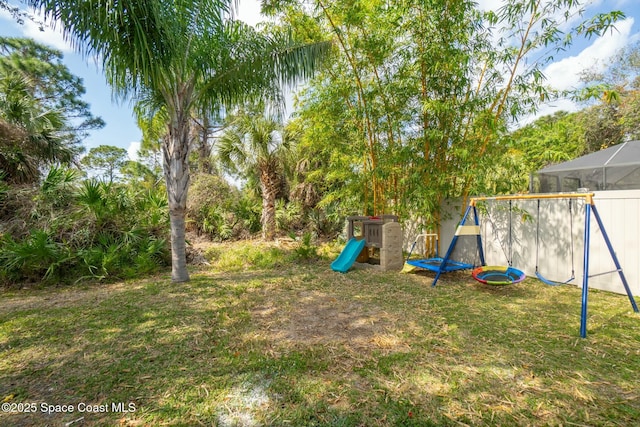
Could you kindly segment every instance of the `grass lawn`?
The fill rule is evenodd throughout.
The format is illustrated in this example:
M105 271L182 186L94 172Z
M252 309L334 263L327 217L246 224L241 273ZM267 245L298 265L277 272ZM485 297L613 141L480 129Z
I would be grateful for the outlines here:
M1 426L212 426L309 426L313 425L360 426L484 426L562 425L567 426L630 426L640 424L640 315L633 313L627 296L595 291L590 292L587 340L579 337L581 292L576 286L549 287L532 278L508 287L486 287L472 280L467 272L443 275L436 288L431 288L432 274L384 273L365 268L342 275L329 270L330 256L311 263L296 259L286 250L258 245L239 244L211 249L212 266L193 269L191 283L171 284L168 273L135 281L55 289L4 291L0 295L0 399L4 404L0 417Z

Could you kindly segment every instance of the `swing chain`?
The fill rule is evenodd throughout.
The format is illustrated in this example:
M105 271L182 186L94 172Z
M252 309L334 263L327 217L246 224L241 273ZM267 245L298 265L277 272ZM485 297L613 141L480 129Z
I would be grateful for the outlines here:
M553 282L543 277L539 272L539 258L540 236L540 199L537 199L536 229L536 246L535 273L538 278L546 284L553 285L565 284L570 282L575 279L574 245L573 226L573 217L572 200L570 197L568 200L569 205L568 206L570 221L570 238L571 268L571 277L567 280L563 282Z

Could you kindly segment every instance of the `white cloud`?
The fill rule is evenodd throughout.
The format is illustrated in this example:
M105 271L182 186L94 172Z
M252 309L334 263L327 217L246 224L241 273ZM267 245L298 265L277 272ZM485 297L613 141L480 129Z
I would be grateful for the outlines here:
M580 73L586 70L596 68L601 70L605 68L610 58L615 55L617 51L625 46L629 43L631 30L634 22L634 18L628 18L616 25L617 29L604 35L596 40L593 44L586 48L577 55L565 58L546 67L544 71L548 84L556 89L563 90L571 89L580 86Z
M3 9L0 9L0 19L8 21L12 21L13 19L13 18L9 12Z
M478 8L481 10L486 11L493 10L491 11L496 11L500 8L505 4L504 0L478 0Z
M40 25L28 19L25 19L23 24L19 25L15 23L15 20L7 10L0 10L0 19L14 24L24 37L32 38L38 42L54 48L66 53L73 51L72 47L65 41L61 31L61 25L51 25L51 22L45 22L43 15L35 14L34 18L39 21L44 23L42 30L40 29ZM6 22L2 24L7 26Z
M50 24L45 24L41 32L39 25L31 21L26 21L22 27L24 36L31 38L39 42L55 48L63 52L72 52L73 50L71 46L65 41L61 31L61 25L56 25L54 30ZM42 19L39 16L38 19Z
M579 88L582 84L580 80L580 72L590 69L604 70L608 64L611 57L616 54L618 50L628 45L638 38L638 34L631 36L631 31L635 18L628 18L616 24L617 31L610 32L596 40L589 46L576 55L561 60L551 64L543 71L547 79L547 84L558 90L567 90ZM574 112L583 107L570 99L564 98L556 100L551 103L541 105L537 113L526 117L519 121L518 127L532 122L537 118L552 114L558 111Z
M138 161L139 157L138 153L141 147L141 145L139 141L134 141L129 144L127 151L129 160L136 161Z
M266 19L260 14L260 0L239 0L239 4L237 16L238 19L243 21L248 24L254 26L258 23Z

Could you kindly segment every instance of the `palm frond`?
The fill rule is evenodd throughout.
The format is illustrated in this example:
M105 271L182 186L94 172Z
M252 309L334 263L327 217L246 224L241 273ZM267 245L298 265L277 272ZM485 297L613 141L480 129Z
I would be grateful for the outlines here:
M192 52L200 50L199 41L201 36L222 25L230 15L231 6L229 0L182 0L176 1L162 0L150 1L122 0L98 0L94 1L72 0L61 2L54 0L26 0L27 4L43 12L48 20L61 26L65 37L75 49L84 55L100 58L110 82L120 95L127 95L143 88L154 88L162 79L162 72L167 69L187 71L191 68Z
M283 100L281 84L291 85L311 76L329 51L330 42L322 42L311 44L295 43L290 34L265 34L239 21L230 21L222 28L219 37L219 48L211 62L211 69L202 71L206 79L202 87L202 98L212 104L236 105L261 101L270 100L275 104L281 104Z
M244 142L241 134L227 129L219 139L217 149L219 159L224 169L234 175L239 173L242 165L246 159L246 154L243 146Z

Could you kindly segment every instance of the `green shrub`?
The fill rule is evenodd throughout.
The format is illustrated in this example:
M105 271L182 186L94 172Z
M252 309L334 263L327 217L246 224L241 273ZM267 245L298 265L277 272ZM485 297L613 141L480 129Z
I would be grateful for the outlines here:
M153 237L148 237L139 241L135 248L131 251L132 263L123 268L124 277L130 278L137 277L143 274L148 274L158 271L159 267L170 263L170 253L166 239L157 239Z
M335 237L341 232L344 225L344 219L346 215L339 210L337 203L331 203L323 207L316 207L309 211L307 217L308 224L307 228L315 233L319 236L325 236L331 238L331 239Z
M204 255L207 260L211 263L212 267L221 270L237 271L247 269L268 269L275 268L284 264L287 262L287 253L282 249L265 244L253 242L240 243L229 247L218 247L214 246L207 249Z
M53 240L49 234L41 230L31 231L29 236L21 241L16 241L10 236L5 236L0 243L0 274L6 281L15 283L19 281L26 281L30 282L39 281L48 282L58 280L63 266L70 263L74 257L65 246Z
M49 171L47 175L44 179L40 187L40 192L45 202L55 208L60 208L69 205L72 201L72 191L73 184L77 177L77 171L54 166Z
M314 260L318 258L318 250L317 246L313 243L313 235L309 232L305 232L299 242L297 247L294 250L296 258L307 261Z
M276 201L276 229L281 232L288 232L301 229L303 225L303 218L302 205L295 202L287 203L281 199Z
M200 221L197 226L201 231L209 235L210 238L214 240L229 240L233 235L233 230L229 213L225 211L221 206L205 206L200 209L197 216Z
M243 194L232 207L233 213L236 219L237 223L241 230L245 230L247 233L252 234L258 233L261 229L261 207L260 202L246 194Z
M11 220L0 240L0 281L5 284L19 284L25 282L39 282L43 284L73 283L82 280L106 280L133 277L155 271L170 264L170 248L168 243L169 223L166 196L162 188L144 189L122 184L108 184L92 179L77 182L74 174L53 168L38 189L11 190L8 196L13 215L21 221Z
M226 240L232 238L234 233L233 226L235 221L232 207L238 196L238 192L219 176L207 174L199 174L192 177L192 182L190 187L187 214L190 227L194 228L196 232L205 234L214 240Z

